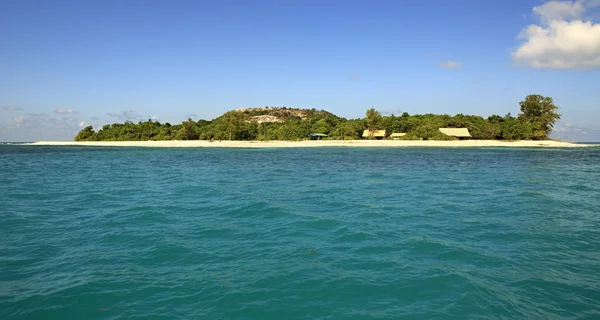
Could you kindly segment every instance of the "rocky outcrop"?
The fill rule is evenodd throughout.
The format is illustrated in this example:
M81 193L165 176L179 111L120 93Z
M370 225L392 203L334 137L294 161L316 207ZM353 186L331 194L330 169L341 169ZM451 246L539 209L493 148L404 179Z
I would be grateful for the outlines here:
M289 119L294 117L299 118L303 120L307 119L309 115L306 110L298 109L279 108L273 107L263 107L259 108L241 108L234 111L248 114L249 118L248 122L259 123L268 123L273 122L278 123L282 123Z

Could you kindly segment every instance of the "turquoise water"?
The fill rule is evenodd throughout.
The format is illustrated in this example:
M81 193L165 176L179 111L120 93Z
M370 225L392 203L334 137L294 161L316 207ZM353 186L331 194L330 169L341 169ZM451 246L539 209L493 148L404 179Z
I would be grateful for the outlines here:
M600 319L600 149L436 149L400 148L194 149L0 146L0 319L433 319Z

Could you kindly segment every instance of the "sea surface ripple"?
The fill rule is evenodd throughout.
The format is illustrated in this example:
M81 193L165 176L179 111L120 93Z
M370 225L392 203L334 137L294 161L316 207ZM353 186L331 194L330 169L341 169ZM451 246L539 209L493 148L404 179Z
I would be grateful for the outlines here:
M0 156L0 319L507 319L600 319L600 148L573 149L427 148L342 148L202 149L59 147L1 145Z

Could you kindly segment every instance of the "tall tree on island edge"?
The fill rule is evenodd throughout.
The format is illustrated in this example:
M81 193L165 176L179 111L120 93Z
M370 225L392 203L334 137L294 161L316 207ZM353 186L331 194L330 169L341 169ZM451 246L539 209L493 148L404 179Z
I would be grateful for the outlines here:
M230 141L233 140L237 139L237 137L241 128L241 115L238 111L234 110L225 113L225 115L227 122L227 128L226 130Z
M549 134L552 132L555 122L561 118L561 114L557 112L559 107L555 105L552 98L536 94L532 94L527 96L524 101L519 102L521 112L518 116L519 120L525 121L531 123L533 127L533 139L548 139Z
M381 113L373 108L371 108L366 111L365 124L367 128L369 131L369 139L372 139L374 134L374 130L378 130L381 129L383 119Z

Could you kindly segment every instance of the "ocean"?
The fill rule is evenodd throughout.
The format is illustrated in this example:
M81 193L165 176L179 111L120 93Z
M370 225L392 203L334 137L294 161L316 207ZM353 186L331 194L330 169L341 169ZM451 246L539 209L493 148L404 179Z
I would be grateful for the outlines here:
M0 145L0 319L600 319L600 148L551 149L485 148L287 148L259 149L60 147Z

